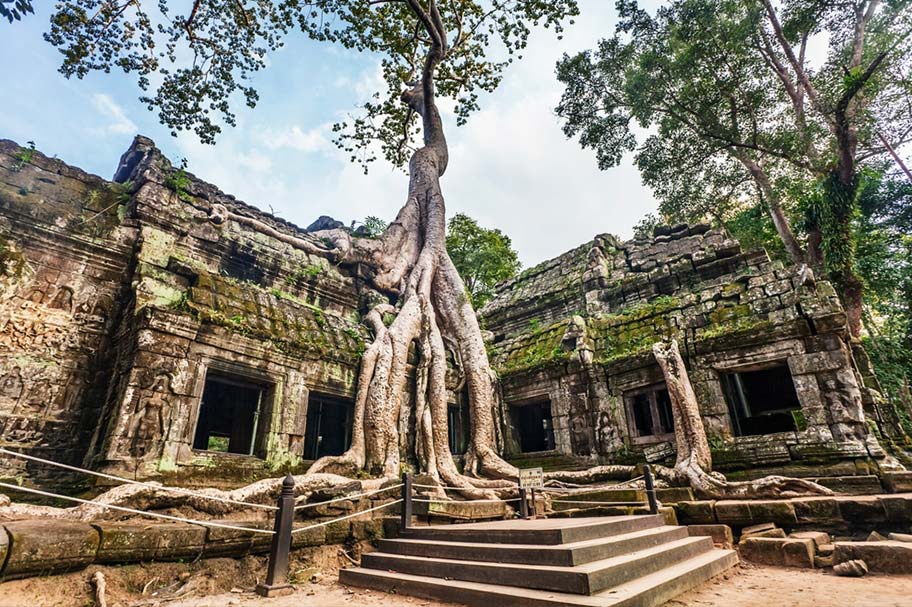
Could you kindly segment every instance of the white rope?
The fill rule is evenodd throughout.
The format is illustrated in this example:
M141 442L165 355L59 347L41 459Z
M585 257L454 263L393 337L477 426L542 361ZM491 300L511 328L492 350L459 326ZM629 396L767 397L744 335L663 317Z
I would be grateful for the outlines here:
M391 502L388 502L379 506L368 509L327 521L318 523L304 527L297 528L292 531L292 534L328 525L339 521L348 519L375 511L403 502L403 499L399 499Z
M89 470L66 464L0 448L0 453L63 468L81 473L118 481L128 484L137 485L178 494L250 507L276 511L278 506L253 503L208 495L185 489L165 486L160 484L144 482L99 472Z
M310 503L297 506L294 507L295 511L313 507L320 506L342 501L350 500L400 488L404 485L400 483L396 485L359 494L341 497L326 501Z
M136 514L144 516L211 527L223 528L251 532L267 534L273 535L275 531L269 530L243 527L209 521L201 521L157 513L147 512L125 507L101 503L74 497L66 496L43 491L31 488L0 482L0 486L17 491L22 491L39 495L72 501L93 506Z
M623 506L640 505L645 505L647 502L630 501L632 502L622 502L614 501L616 502L596 501L575 501L571 500L555 499L552 503L573 504L582 504Z
M498 490L511 489L511 487L498 487L494 486L490 487L474 487L476 486L461 487L438 485L433 485L413 484L412 486L415 488L439 489L459 491L476 490Z
M424 503L440 503L463 504L490 503L503 503L515 501L519 501L521 498L514 498L503 500L499 499L485 500L444 500L422 499L414 498L410 501Z

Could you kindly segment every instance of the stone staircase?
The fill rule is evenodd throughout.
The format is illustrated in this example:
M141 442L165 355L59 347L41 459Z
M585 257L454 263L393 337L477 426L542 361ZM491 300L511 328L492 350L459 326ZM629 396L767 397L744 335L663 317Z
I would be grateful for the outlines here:
M654 607L728 569L738 563L735 551L714 549L710 537L689 537L686 527L667 526L660 515L643 515L565 519L516 520L444 526L414 527L405 531L399 539L381 539L379 551L362 555L361 568L341 570L340 579L344 584L481 607L579 607Z

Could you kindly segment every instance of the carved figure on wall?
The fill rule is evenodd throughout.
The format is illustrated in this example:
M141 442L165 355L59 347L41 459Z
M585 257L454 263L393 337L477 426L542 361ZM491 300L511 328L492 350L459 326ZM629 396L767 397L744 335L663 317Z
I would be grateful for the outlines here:
M23 383L21 375L21 370L19 366L14 366L0 381L0 411L7 412L12 412L18 403L23 391Z
M574 453L578 455L589 455L592 449L591 440L590 441L591 433L587 418L588 417L585 405L586 401L585 395L576 395L571 398L571 405L569 413L569 422L571 437L571 444Z
M155 379L151 387L140 396L136 409L131 417L126 437L129 445L129 454L135 458L142 458L154 451L153 447L162 441L165 427L166 412L170 406L169 399L172 394L170 384L170 376L166 374L159 374Z
M57 291L49 304L49 308L58 309L70 313L72 309L73 293L72 289L66 286L61 286Z

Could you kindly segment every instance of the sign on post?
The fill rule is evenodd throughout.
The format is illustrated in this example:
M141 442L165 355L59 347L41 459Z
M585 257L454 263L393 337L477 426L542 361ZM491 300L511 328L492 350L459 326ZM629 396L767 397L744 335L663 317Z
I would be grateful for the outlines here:
M536 468L522 469L519 470L519 487L527 489L539 489L543 488L543 470L540 466Z

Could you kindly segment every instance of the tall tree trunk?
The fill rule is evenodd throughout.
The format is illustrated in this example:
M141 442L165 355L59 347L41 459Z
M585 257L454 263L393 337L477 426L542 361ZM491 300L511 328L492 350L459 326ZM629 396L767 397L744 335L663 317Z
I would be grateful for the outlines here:
M656 474L668 482L688 484L699 496L713 499L787 497L803 495L832 495L830 490L815 483L801 479L776 476L770 476L751 481L728 482L722 474L711 472L711 454L695 394L676 340L668 342L659 342L653 345L653 352L664 376L671 401L677 450L676 464L673 469L657 467Z
M792 262L796 265L805 263L806 257L801 245L795 235L781 205L781 201L776 191L772 186L768 176L759 163L743 152L732 152L735 158L743 164L754 180L766 201L771 220Z
M388 305L373 311L368 318L374 328L375 338L365 353L360 372L351 450L341 456L324 458L314 463L310 472L331 471L350 474L362 469L384 476L398 476L402 462L400 444L405 438L400 431L409 412L406 367L408 353L413 346L418 357L417 390L414 399L417 423L416 452L420 470L445 484L461 488L466 496L490 495L490 489L507 484L483 479L514 479L519 471L497 455L494 422L494 386L480 327L460 275L447 254L445 243L445 206L439 180L448 165L448 149L434 95L435 68L447 53L445 33L438 30L439 20L430 14L425 24L433 43L426 59L421 83L402 95L403 102L422 118L424 146L413 154L409 167L409 195L405 206L383 238L384 245L360 253L357 241L345 246L350 258L370 258L378 265L379 288L399 286L396 318L389 327L383 325L381 316L391 311ZM445 375L447 370L445 342L454 344L469 396L471 439L465 458L465 475L458 471L448 446Z

